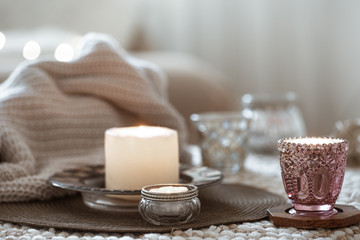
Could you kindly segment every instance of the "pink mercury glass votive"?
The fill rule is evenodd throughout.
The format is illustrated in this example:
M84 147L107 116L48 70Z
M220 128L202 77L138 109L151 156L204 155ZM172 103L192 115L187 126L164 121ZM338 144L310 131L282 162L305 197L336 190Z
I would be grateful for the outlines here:
M283 182L285 190L293 205L295 212L302 215L332 215L336 211L333 207L340 193L344 177L347 157L347 151L349 147L348 140L322 137L305 137L303 138L290 138L278 140L278 148L280 155L280 163Z

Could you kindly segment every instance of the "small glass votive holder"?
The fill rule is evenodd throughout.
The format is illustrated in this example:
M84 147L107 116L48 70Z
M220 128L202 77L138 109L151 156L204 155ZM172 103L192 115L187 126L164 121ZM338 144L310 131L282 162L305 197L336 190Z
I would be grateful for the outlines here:
M155 225L164 226L180 225L191 222L199 215L201 206L200 201L198 198L198 189L196 186L188 184L156 184L154 185L149 185L142 188L141 193L141 200L138 207L140 214L144 220Z
M248 111L252 113L253 120L251 126L248 144L249 151L261 155L273 155L277 154L277 147L276 143L278 139L293 136L302 136L306 135L306 126L300 109L298 106L297 95L293 92L284 92L282 93L274 94L266 93L246 94L242 96L241 103L243 111Z
M244 169L245 159L247 156L247 142L251 120L251 117L239 111L232 112L210 112L193 114L189 117L194 126L198 131L201 138L200 143L203 163L204 165L221 171L224 173L236 173Z
M285 190L293 205L293 209L291 213L308 216L312 216L316 215L327 216L333 215L338 212L334 209L334 205L338 197L341 190L344 177L347 157L347 151L349 147L348 141L344 139L321 137L305 137L303 138L288 138L279 140L278 144L278 148L280 155L280 159L281 173Z

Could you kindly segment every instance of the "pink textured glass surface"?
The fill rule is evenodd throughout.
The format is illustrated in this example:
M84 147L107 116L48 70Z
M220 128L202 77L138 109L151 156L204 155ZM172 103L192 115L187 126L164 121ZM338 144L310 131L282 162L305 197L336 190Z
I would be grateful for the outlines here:
M280 163L283 182L285 190L296 211L321 212L331 212L341 190L344 177L347 157L347 151L349 146L348 141L343 139L323 138L293 138L291 139L281 139L278 143L278 148L280 155ZM315 139L319 141L311 141ZM309 142L317 142L312 144Z

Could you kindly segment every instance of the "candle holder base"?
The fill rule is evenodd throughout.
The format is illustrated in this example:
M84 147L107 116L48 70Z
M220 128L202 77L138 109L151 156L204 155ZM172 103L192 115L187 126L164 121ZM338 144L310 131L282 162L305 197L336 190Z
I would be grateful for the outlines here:
M117 197L113 197L109 195L102 195L87 193L82 193L82 196L84 204L89 207L95 209L104 211L119 212L138 212L138 206L140 199L138 200L130 200L122 199Z
M360 210L350 205L334 205L334 211L329 212L329 214L304 214L300 212L294 210L291 204L286 204L274 208L268 209L268 215L272 223L277 226L286 227L293 227L306 229L327 228L335 228L346 227L360 222Z
M337 214L340 212L335 208L331 209L333 210L323 211L302 211L296 210L293 208L292 208L287 212L292 215L293 215L309 217L329 217Z
M64 170L55 174L49 178L49 182L54 186L69 190L73 190L81 193L84 202L88 207L100 210L104 210L120 212L138 212L138 205L141 198L140 194L142 190L114 190L105 188L105 184L104 165L85 165L78 168ZM183 168L179 169L180 173L180 177L179 182L190 184L197 186L199 189L219 184L223 178L222 174L220 171L206 167L196 167L192 168Z

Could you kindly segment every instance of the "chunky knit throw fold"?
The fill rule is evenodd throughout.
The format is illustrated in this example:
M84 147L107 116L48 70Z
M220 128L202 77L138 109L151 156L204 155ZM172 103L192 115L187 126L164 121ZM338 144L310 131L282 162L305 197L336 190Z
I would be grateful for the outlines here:
M168 101L166 96L167 84L165 75L158 67L150 63L131 57L123 50L117 48L113 41L109 37L98 34L89 34L82 39L77 50L75 60L66 63L53 61L45 61L27 62L20 64L4 83L0 87L0 202L11 201L24 201L36 199L47 199L68 193L53 187L47 181L48 177L64 168L75 167L81 164L104 163L104 131L108 128L143 124L148 125L165 126L177 130L180 137L180 142L184 142L186 138L185 121Z

